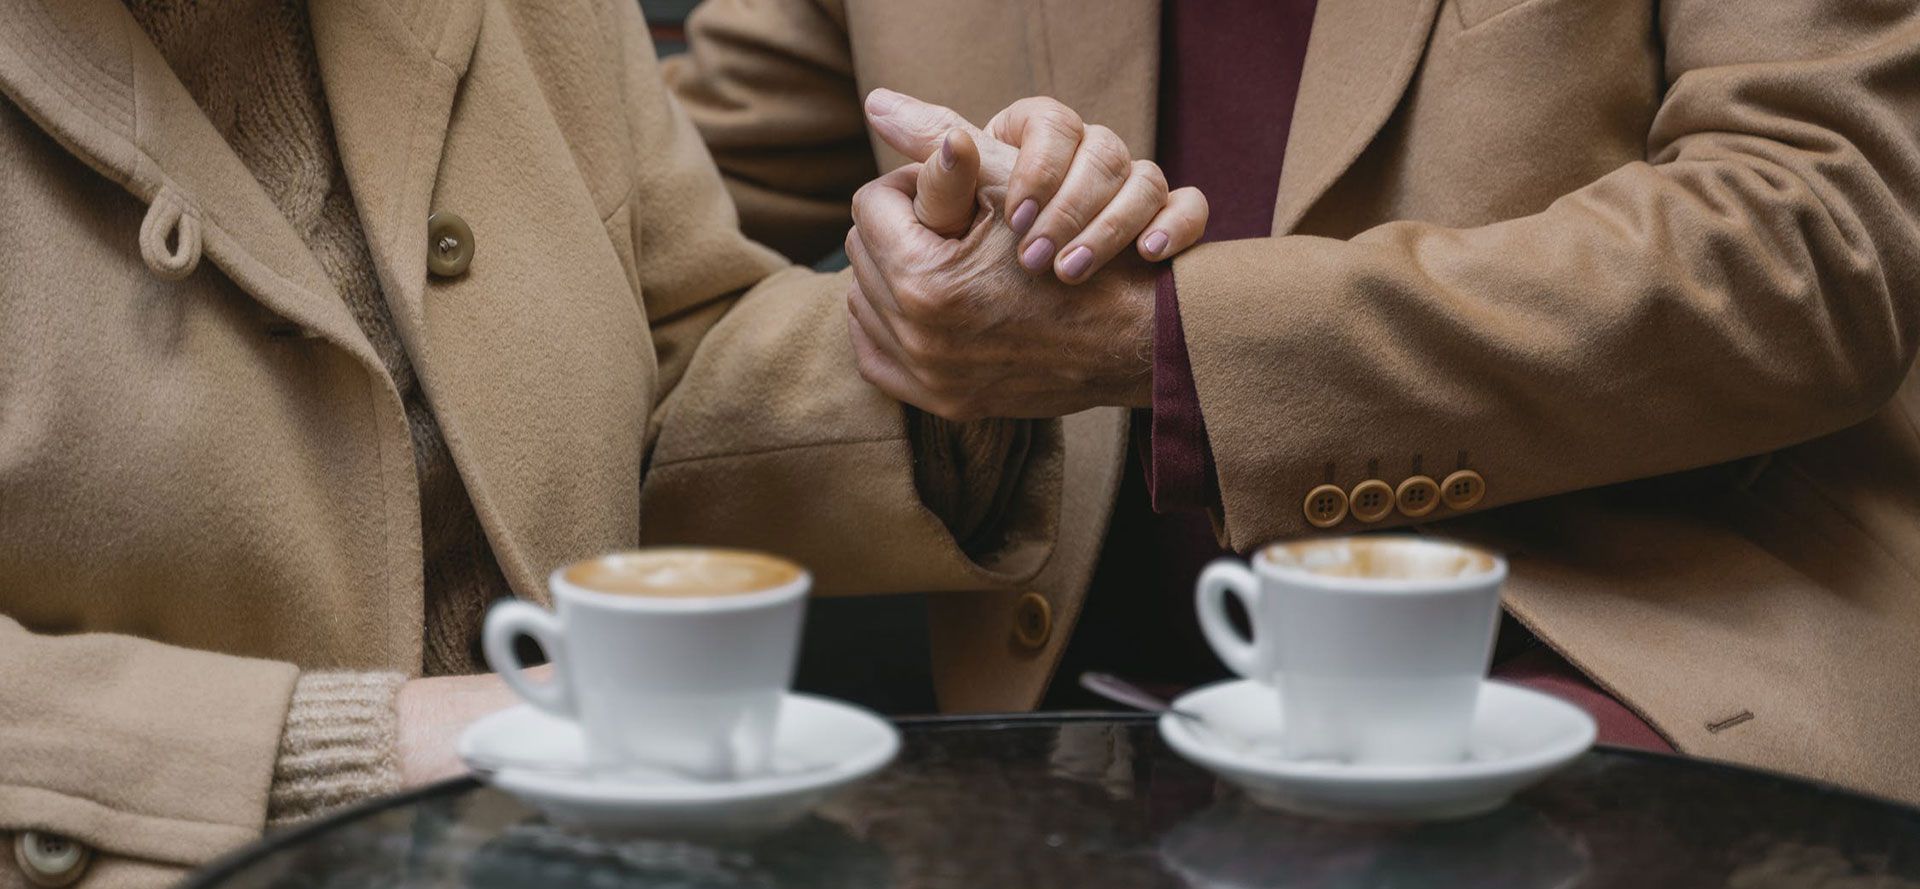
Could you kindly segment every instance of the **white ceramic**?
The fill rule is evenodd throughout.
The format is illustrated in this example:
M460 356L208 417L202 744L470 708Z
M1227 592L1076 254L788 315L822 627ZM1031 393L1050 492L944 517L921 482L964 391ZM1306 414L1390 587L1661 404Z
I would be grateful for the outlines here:
M1449 542L1406 536L1371 536L1265 548L1255 555L1250 568L1235 560L1216 561L1200 575L1195 600L1202 628L1212 648L1232 671L1272 687L1287 709L1286 754L1297 758L1332 757L1359 763L1435 763L1459 760L1464 754L1475 700L1488 669L1500 612L1499 589L1508 569L1499 557ZM1449 564L1466 558L1479 565L1458 576L1405 579L1331 575L1310 570L1317 561L1337 562L1358 546L1389 547L1394 558L1419 563ZM1241 599L1251 620L1252 640L1245 639L1230 625L1225 607L1229 593Z
M1356 764L1333 760L1301 760L1284 756L1284 739L1291 727L1283 723L1282 710L1271 706L1272 689L1252 680L1234 680L1204 687L1180 697L1173 705L1202 717L1203 727L1167 714L1158 721L1161 735L1176 752L1241 788L1259 805L1304 815L1359 820L1432 820L1468 817L1497 809L1516 793L1581 755L1592 746L1598 729L1590 716L1578 707L1551 696L1496 681L1484 682L1471 718L1465 759L1447 763L1400 765Z
M792 683L810 574L765 591L706 597L637 596L594 592L566 581L564 567L550 577L556 612L511 599L491 608L482 631L486 661L521 697L549 714L578 722L586 737L588 760L598 767L656 765L716 780L750 776L767 768L780 702ZM537 639L555 668L555 679L543 683L528 679L511 643L521 633Z
M897 754L901 737L889 722L859 707L809 695L789 694L782 698L769 768L758 776L729 781L701 781L643 768L612 772L598 771L589 761L581 726L523 704L480 719L462 735L458 747L461 757L489 783L527 803L556 823L613 833L758 831L777 828L800 818L837 791L885 767Z

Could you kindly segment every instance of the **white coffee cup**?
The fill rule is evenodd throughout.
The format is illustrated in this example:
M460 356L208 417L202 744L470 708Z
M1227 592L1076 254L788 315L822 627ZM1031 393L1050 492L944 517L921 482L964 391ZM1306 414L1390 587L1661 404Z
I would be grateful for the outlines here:
M487 614L482 643L488 664L528 703L582 726L590 764L596 768L653 767L715 781L749 776L766 771L782 700L792 681L811 576L797 565L776 557L730 549L641 549L571 564L550 575L555 612L518 600L501 601ZM522 633L538 641L554 667L554 679L543 682L529 680L512 644Z
M1218 560L1201 573L1195 599L1201 624L1212 649L1232 671L1277 689L1284 727L1282 750L1288 758L1327 759L1366 764L1427 764L1463 760L1479 689L1487 673L1500 613L1500 588L1508 569L1500 557L1462 544L1410 536L1382 535L1273 544L1254 554L1250 569L1236 560ZM1230 593L1242 600L1250 619L1252 640L1244 639L1228 620L1225 596Z

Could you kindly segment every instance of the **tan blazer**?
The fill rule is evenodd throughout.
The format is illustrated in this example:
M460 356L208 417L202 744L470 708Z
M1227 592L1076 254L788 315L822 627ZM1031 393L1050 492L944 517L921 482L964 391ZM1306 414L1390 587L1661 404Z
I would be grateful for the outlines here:
M1182 317L1223 493L1223 538L1237 549L1322 531L1306 513L1322 506L1333 534L1405 525L1484 541L1513 556L1510 610L1689 753L1793 772L1920 801L1920 398L1909 379L1920 334L1920 6L1795 0L1732 4L1723 0L1331 0L1319 4L1269 239L1203 245L1175 261ZM670 61L666 74L717 156L751 234L796 252L831 247L846 224L851 189L900 158L868 141L857 103L879 85L949 104L978 121L1022 95L1054 95L1148 153L1154 136L1159 10L1155 0L709 0L690 21L690 54ZM1361 522L1348 501L1363 482L1392 499L1408 478L1441 480L1462 469L1479 475L1477 503ZM1100 528L1112 488L1111 464L1069 461L1068 517ZM1069 621L1085 592L1085 568L1057 557L1040 581ZM997 644L990 632L961 622L977 646ZM1031 663L1037 685L1052 661Z
M54 830L100 851L85 885L155 885L258 834L295 668L419 669L423 610L418 498L406 419L391 379L311 253L188 96L118 0L13 0L0 4L0 582L0 831ZM1044 424L1011 518L1014 543L969 560L917 496L900 408L858 379L846 333L845 280L792 268L739 233L733 209L697 135L665 94L638 9L620 0L341 0L311 3L316 47L341 152L382 286L498 558L518 595L542 600L545 573L568 560L645 540L726 539L774 548L812 566L825 591L970 589L1028 581L1050 554L1062 460L1057 424ZM463 277L430 276L426 222L431 213L456 213L472 226L477 251ZM0 885L18 885L9 842L0 853Z

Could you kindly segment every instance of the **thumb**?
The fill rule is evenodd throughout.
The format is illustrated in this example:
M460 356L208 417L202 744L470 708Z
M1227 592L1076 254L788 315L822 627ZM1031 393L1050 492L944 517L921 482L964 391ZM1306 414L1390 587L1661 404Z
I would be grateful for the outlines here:
M963 117L947 107L925 102L904 94L882 88L870 92L864 104L870 127L886 144L915 162L926 162L939 147L947 132L960 127L972 133L977 130Z
M973 222L976 206L976 189L980 166L980 156L975 142L966 129L955 128L946 133L932 157L921 165L917 178L914 211L919 223L938 234L950 238L963 236Z

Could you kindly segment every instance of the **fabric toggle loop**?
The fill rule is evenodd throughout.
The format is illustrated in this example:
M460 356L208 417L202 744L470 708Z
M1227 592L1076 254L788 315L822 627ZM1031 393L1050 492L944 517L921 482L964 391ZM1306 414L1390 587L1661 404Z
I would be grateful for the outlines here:
M142 257L152 272L163 279L178 280L187 277L196 269L202 254L201 222L199 209L180 191L170 184L162 187L151 204L142 224L139 237Z

